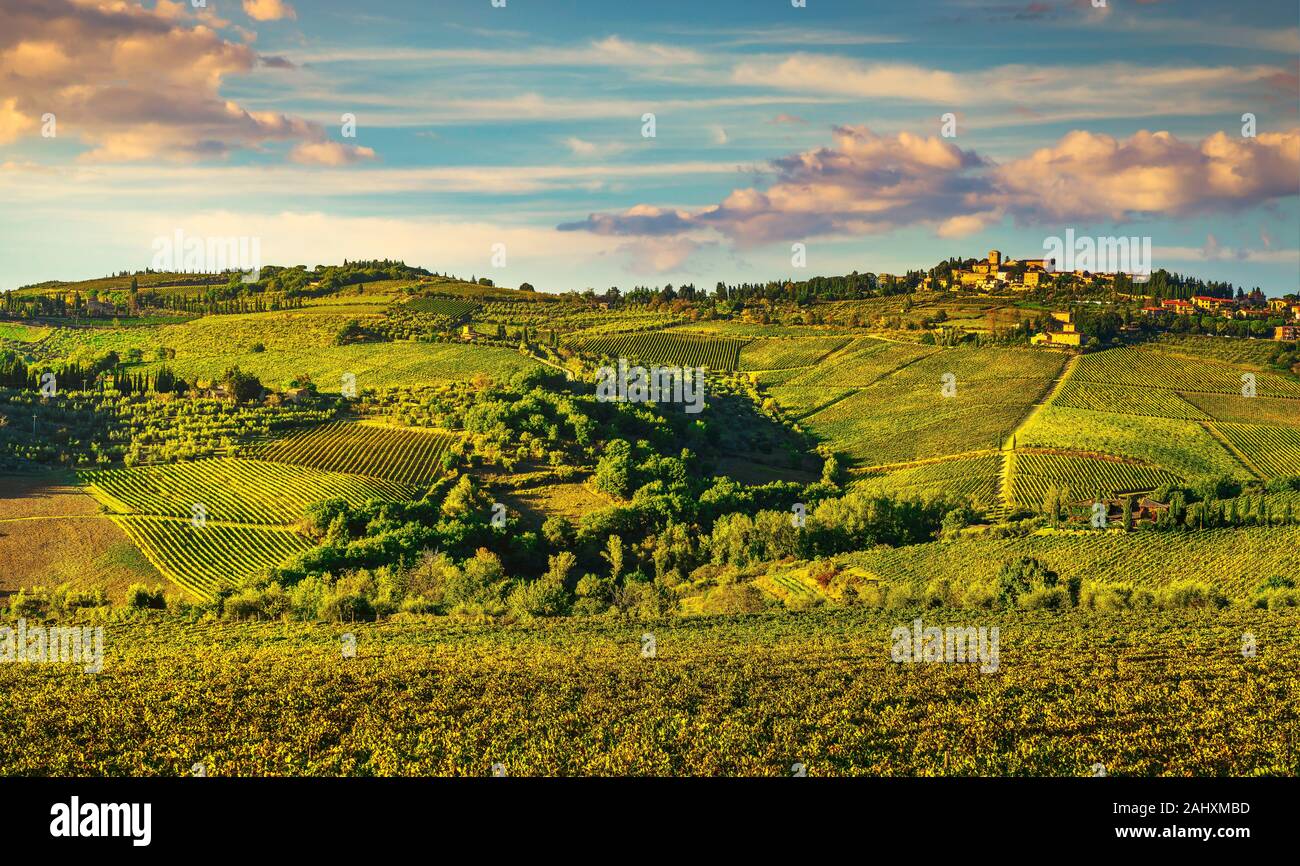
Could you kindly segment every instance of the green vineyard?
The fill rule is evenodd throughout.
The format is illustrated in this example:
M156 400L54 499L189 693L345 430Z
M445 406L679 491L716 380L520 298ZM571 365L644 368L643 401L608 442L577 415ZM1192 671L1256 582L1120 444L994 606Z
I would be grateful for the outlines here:
M996 500L997 485L1002 466L998 454L977 457L933 462L904 467L877 474L867 475L853 483L853 489L876 493L882 493L921 498L939 495L991 504Z
M115 510L190 519L199 508L207 520L262 524L288 524L300 518L309 504L337 497L357 506L371 499L409 500L415 492L401 483L269 462L227 458L155 466L85 472L82 477L90 493Z
M856 345L834 359L835 368L842 367L845 358L863 359L858 374L867 386L842 392L814 380L771 387L770 392L779 405L795 414L803 428L860 466L875 466L997 449L1039 398L1047 391L1065 363L1062 355L1014 349L951 349L918 353L910 347L879 344L859 350ZM877 366L870 361L884 355L886 364Z
M1073 377L1064 384L1054 401L1055 405L1073 408L1133 415L1196 420L1210 420L1211 416L1172 390L1160 388L1105 384L1085 381Z
M1088 581L1124 582L1152 590L1177 581L1201 581L1235 598L1250 598L1261 580L1272 574L1295 575L1300 567L1300 528L1292 527L1221 529L1169 533L1165 532L1077 531L1012 538L969 538L956 542L944 541L847 555L843 560L885 580L919 587L944 578L964 586L975 576L992 576L998 564L1026 556L1036 557L1053 570Z
M1040 509L1049 488L1068 493L1067 499L1081 500L1099 496L1108 498L1122 492L1149 491L1162 484L1177 482L1179 477L1166 470L1150 466L1080 456L1016 452L1008 458L1012 460L1012 499L1021 507Z
M1211 426L1218 431L1255 466L1271 477L1300 475L1300 428L1223 423Z
M1193 360L1176 357L1156 350L1137 348L1119 348L1082 356L1075 374L1076 379L1104 383L1186 391L1240 394L1248 381L1242 377L1251 376L1258 396L1300 398L1300 383L1265 372L1248 373L1228 365L1207 360Z
M744 370L774 370L814 366L829 355L847 346L852 340L848 337L831 337L827 338L760 338L745 344L740 353L738 368Z
M1030 426L1017 435L1017 447L1067 451L1082 451L1118 456L1161 467L1184 478L1214 475L1248 477L1252 474L1197 421L1101 412L1051 405L1038 414Z
M589 337L578 341L578 349L614 358L624 358L645 363L676 366L705 367L719 371L734 371L739 367L741 350L746 340L688 335L663 332L653 332L608 336Z
M304 431L255 448L250 454L258 459L417 485L425 484L435 479L442 470L442 459L457 438L445 433L412 428L399 428L356 422L339 421Z
M287 528L229 525L210 521L200 527L189 520L139 515L116 515L112 519L140 549L148 559L164 576L200 597L207 598L223 586L236 584L243 578L282 564L312 546L311 542Z
M458 319L471 313L479 307L477 303L465 300L433 297L425 297L412 300L404 306L411 311L447 317L453 319Z
M865 387L925 357L935 354L938 350L928 346L894 343L863 337L854 339L851 344L839 350L811 370L800 371L799 375L786 381L790 387L806 387L819 390L829 387Z

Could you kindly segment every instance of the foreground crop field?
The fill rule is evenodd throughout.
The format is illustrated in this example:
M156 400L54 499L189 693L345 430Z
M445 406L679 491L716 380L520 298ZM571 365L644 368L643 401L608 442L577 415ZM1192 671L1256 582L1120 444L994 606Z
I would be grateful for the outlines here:
M700 619L655 624L579 621L525 628L415 623L326 627L283 623L227 625L142 619L106 625L104 670L91 676L74 666L0 665L0 689L8 698L7 724L0 731L0 772L8 774L185 775L200 761L211 775L487 775L496 762L510 775L788 775L797 761L812 775L1090 775L1098 762L1112 775L1296 774L1300 767L1296 706L1300 705L1300 619L1285 613L982 614L979 622L930 612L858 610ZM921 616L927 625L999 626L998 670L985 674L972 664L901 664L890 661L891 630ZM642 658L640 636L655 635L656 658ZM343 658L341 634L355 634L356 656ZM1247 632L1256 639L1255 655L1241 652Z

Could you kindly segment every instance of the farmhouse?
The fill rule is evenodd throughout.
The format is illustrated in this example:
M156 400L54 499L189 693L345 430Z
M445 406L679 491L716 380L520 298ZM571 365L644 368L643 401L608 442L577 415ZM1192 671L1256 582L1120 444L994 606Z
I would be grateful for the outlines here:
M1281 341L1293 341L1300 340L1300 324L1289 324L1274 328L1274 340Z
M1031 343L1037 345L1041 344L1077 347L1082 345L1082 334L1078 332L1072 318L1072 313L1067 312L1055 312L1051 314L1054 321L1049 326L1048 330L1031 338Z
M1235 306L1235 302L1231 299L1220 298L1209 296L1197 295L1192 297L1191 302L1198 309L1213 312L1221 312L1230 309Z
M1083 522L1091 522L1095 511L1095 505L1101 503L1106 509L1106 525L1111 526L1122 526L1125 496L1116 496L1107 498L1090 498L1072 502L1069 507L1071 519ZM1162 513L1168 510L1169 506L1146 496L1132 499L1132 517L1134 523L1147 522L1154 523Z

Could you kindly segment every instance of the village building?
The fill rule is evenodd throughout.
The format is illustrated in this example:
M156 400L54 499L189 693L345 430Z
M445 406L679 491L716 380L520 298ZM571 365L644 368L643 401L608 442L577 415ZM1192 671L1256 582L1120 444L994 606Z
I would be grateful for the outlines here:
M1267 308L1238 308L1230 313L1240 319L1266 319L1271 317L1275 314Z
M1047 269L1052 260L1044 259L1029 259L1023 260L1005 259L999 250L990 250L986 258L976 262L968 269L956 269L952 271L953 282L962 289L973 289L986 292L994 292L1008 288L1021 291L1039 287L1044 284L1049 273Z

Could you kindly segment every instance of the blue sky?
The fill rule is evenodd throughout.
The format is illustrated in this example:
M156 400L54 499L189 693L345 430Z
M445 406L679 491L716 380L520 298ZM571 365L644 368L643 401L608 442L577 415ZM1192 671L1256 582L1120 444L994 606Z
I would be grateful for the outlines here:
M425 2L258 0L124 4L95 0L0 0L0 288L148 266L158 235L257 236L265 264L328 263L359 257L397 257L436 270L553 290L748 281L859 271L895 272L997 247L1013 255L1041 256L1045 237L1065 234L1152 236L1155 266L1287 293L1300 287L1300 14L1294 1L1250 2L1044 0L1018 3L930 0L909 3L669 2L622 4L566 0ZM793 243L807 245L807 269L790 264ZM57 118L56 136L41 135L46 111ZM956 137L944 137L942 114L955 115ZM356 137L343 136L343 114L356 117ZM1256 136L1242 136L1245 112L1255 115ZM646 112L655 114L655 137L642 136ZM506 266L492 263L494 244L504 244Z

